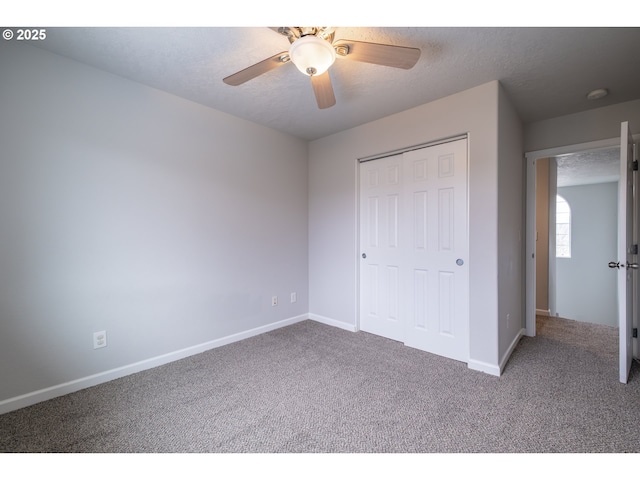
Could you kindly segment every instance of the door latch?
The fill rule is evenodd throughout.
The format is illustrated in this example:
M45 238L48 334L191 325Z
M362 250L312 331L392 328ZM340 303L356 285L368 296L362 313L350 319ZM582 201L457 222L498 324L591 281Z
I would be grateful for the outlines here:
M608 263L609 268L615 268L619 269L624 267L628 270L629 269L638 269L639 267L638 263L629 263L627 260L626 265L621 264L621 262L609 262L609 265Z

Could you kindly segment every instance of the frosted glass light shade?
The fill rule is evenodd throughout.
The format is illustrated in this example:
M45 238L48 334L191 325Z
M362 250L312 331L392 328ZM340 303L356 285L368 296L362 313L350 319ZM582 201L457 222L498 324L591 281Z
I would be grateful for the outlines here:
M335 60L336 56L335 50L330 43L323 39L313 35L309 35L297 39L291 46L289 53L291 60L301 72L307 75L320 75L327 71Z

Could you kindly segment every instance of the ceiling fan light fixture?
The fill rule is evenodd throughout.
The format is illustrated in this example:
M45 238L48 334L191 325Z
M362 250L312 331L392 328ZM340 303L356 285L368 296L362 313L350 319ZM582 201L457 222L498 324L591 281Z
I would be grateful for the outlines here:
M332 45L327 41L314 35L307 35L294 41L290 48L289 53L291 60L301 72L309 76L324 74L334 62L336 57L335 51Z

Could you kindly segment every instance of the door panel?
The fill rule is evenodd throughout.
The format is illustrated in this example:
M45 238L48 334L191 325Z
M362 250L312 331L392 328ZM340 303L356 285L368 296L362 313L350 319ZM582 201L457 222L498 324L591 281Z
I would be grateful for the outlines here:
M627 383L631 366L633 353L632 344L632 338L634 307L633 283L637 265L637 255L632 254L632 247L634 240L634 230L638 222L634 222L634 197L633 142L629 127L628 122L622 122L621 128L619 198L618 215L618 257L620 261L620 267L618 273L618 306L619 328L619 368L620 382ZM634 264L636 268L632 268Z
M406 170L416 173L405 185L405 191L411 192L415 199L406 211L407 219L406 224L416 226L405 231L412 247L408 252L407 261L419 281L412 282L407 294L414 299L416 307L413 312L408 313L405 324L405 345L417 348L458 360L468 361L468 267L467 214L467 144L466 139L405 153Z
M384 159L365 163L360 165L361 253L367 257L361 259L360 280L361 285L360 312L360 328L365 331L396 340L402 341L403 331L401 310L403 303L401 287L400 222L402 176L401 178L402 156L398 155Z

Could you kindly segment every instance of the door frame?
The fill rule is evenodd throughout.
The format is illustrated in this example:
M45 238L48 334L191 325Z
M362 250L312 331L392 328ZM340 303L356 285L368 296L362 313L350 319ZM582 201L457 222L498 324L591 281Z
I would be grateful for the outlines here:
M536 261L535 257L536 243L536 166L534 162L538 159L611 147L620 146L620 136L608 139L550 148L525 153L526 169L526 177L525 256L525 315L526 335L532 337L536 336ZM640 135L632 135L634 143L639 140Z

